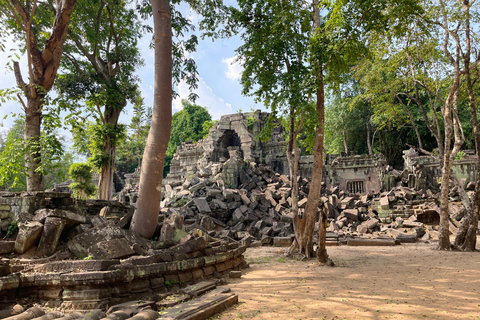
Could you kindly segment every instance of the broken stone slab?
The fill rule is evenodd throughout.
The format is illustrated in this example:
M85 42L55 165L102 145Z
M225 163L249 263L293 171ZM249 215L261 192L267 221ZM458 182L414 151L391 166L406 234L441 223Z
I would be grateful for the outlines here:
M379 201L380 201L380 206L382 210L388 210L390 207L389 200L387 196L383 196L385 197L381 197Z
M217 281L203 281L187 287L180 290L180 292L188 295L191 297L197 297L203 294L208 291L210 291L216 288L217 287L216 282Z
M225 200L229 200L234 198L234 195L233 190L229 189L224 189L223 191L223 195L225 199Z
M402 226L406 228L423 228L424 224L420 222L418 222L412 221L408 219L403 221Z
M302 200L298 201L298 207L301 208L305 208L306 204L308 200L307 198L303 198Z
M229 277L232 278L241 278L242 274L242 271L237 271L233 270L229 272Z
M15 247L15 241L0 241L0 254L7 254L13 252Z
M398 234L395 239L397 241L400 243L415 243L418 239L418 237L416 233L414 234L407 234L401 233L403 234Z
M201 198L196 198L195 197L194 202L199 212L203 214L211 213L211 209L206 200L206 198L200 197Z
M378 227L379 221L379 220L375 218L372 218L368 220L363 222L362 225L367 227L368 229L372 229L376 227L377 225Z
M86 223L86 217L75 213L70 211L58 209L40 209L36 211L34 216L32 220L44 223L47 217L55 217L64 219L66 222L66 227L70 227L76 224Z
M182 303L159 313L160 317L157 319L184 320L197 320L206 319L211 317L229 307L237 303L238 303L238 295L231 293L229 288L218 288L197 299Z
M23 254L28 250L35 245L35 244L40 238L43 231L44 226L39 222L33 221L35 222L28 222L19 226L19 232L16 239L14 252L17 254Z
M358 220L358 216L359 214L357 209L345 209L344 211L343 209L343 214L349 219L354 220L352 221L356 221Z
M395 240L383 239L367 239L358 238L354 239L351 239L347 240L347 245L350 246L394 246L396 245Z
M203 237L194 238L184 243L171 247L168 251L169 252L173 254L174 253L178 253L182 252L185 253L189 253L197 251L202 250L207 247L207 241L206 237L201 236Z
M201 189L207 185L207 180L204 180L200 182L189 188L189 190L192 194L193 193Z
M92 228L85 232L77 235L70 240L67 244L68 248L74 255L78 257L83 256L88 256L88 250L92 245L96 244L101 241L107 241L115 239L125 238L125 231L117 226L112 222L108 221L93 228Z
M101 241L93 245L88 248L88 256L90 256L94 259L119 259L126 258L135 254L135 252L130 246L128 242L125 238L116 239Z
M274 246L285 247L290 247L292 243L293 239L292 235L287 237L273 237L273 244Z
M64 228L67 223L67 221L62 218L52 216L48 216L45 220L44 224L44 228L36 254L37 258L49 257L55 253L58 243L59 239Z

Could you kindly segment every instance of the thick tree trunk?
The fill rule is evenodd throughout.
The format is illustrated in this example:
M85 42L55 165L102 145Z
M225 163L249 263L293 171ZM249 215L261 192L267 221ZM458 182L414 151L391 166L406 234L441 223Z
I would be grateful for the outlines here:
M111 200L113 192L113 183L115 167L115 160L116 148L118 137L116 136L110 136L106 135L103 147L103 151L108 160L108 163L101 167L100 176L98 187L98 199L105 200ZM106 105L104 115L102 118L104 122L103 125L114 128L117 126L119 117L127 102L114 106Z
M39 143L39 138L41 134L41 131L43 96L34 93L34 97L27 99L27 105L25 119L24 139L27 145L27 153L25 157L26 163L25 162L27 178L26 180L27 184L27 191L40 191L44 190L43 177L42 173L37 170L39 168L41 160L41 155Z
M37 35L32 24L33 18L31 14L35 13L34 8L38 2L25 1L27 2L9 0L9 10L19 23L18 27L24 30L24 36L28 63L29 79L28 84L23 81L18 62L14 62L14 71L18 87L23 91L27 99L27 105L25 109L25 123L24 138L29 145L35 144L34 148L29 148L25 157L26 161L26 173L27 191L39 191L44 189L42 173L38 171L41 159L40 147L38 144L41 132L43 98L52 89L62 54L70 17L77 0L62 0L56 2L55 13L55 19L50 31L50 37L44 42L44 49L40 50Z
M152 121L144 153L139 188L137 208L132 220L131 229L145 238L150 238L153 234L157 225L161 196L161 190L165 155L170 136L172 116L171 112L172 98L172 40L171 19L169 1L165 0L152 0L155 42L155 73L154 100Z

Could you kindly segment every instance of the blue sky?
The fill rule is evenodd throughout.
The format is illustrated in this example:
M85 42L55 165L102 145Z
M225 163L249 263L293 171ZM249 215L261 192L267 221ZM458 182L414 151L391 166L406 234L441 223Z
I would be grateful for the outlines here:
M255 104L252 97L242 96L239 80L242 70L240 63L232 63L235 59L235 49L242 43L238 36L230 39L212 41L211 39L199 40L197 51L191 55L196 61L199 73L198 89L194 91L199 95L196 104L206 107L214 119L219 119L221 115L235 113L239 108L245 112L255 109L262 109L260 105ZM151 106L153 102L153 74L154 68L153 49L149 49L150 35L145 35L141 40L141 52L146 65L136 71L141 80L140 87L146 105ZM16 86L14 74L5 68L6 63L10 60L11 49L16 48L15 44L8 39L5 52L0 52L0 89L12 88ZM20 105L16 102L11 101L0 105L0 121L3 125L0 131L5 131L11 126L12 122L11 114L21 112ZM179 83L177 90L180 96L173 101L173 113L181 109L181 100L187 98L189 94L188 86L184 83ZM132 106L128 105L122 115L119 122L128 124L132 116ZM26 60L23 56L20 62L25 80L27 76L26 67ZM189 15L192 21L197 22L198 16L189 12L185 6L184 13ZM5 115L10 115L4 120Z

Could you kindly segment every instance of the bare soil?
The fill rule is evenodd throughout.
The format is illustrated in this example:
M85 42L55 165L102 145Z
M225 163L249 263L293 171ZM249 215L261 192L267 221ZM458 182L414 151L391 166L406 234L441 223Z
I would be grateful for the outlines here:
M285 248L267 247L249 248L245 254L246 259L250 264L250 268L244 270L241 279L229 279L229 285L233 291L239 295L239 304L214 317L222 320L245 319L337 319L480 319L480 252L447 252L434 250L434 244L405 244L394 247L352 247L348 246L328 247L328 253L335 263L335 267L320 266L316 260L303 261L286 258L283 253Z

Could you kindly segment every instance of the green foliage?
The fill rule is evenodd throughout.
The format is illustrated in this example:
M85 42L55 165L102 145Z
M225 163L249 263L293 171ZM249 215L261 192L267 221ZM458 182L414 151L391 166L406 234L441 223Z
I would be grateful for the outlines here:
M466 155L466 153L462 150L460 150L457 154L455 160L462 160Z
M10 238L14 236L18 231L18 220L14 218L12 218L7 228L6 236L4 237L9 238Z
M69 175L73 182L68 186L73 190L75 197L82 199L86 199L96 193L96 186L92 184L93 174L93 169L91 165L84 163L75 163L70 166Z
M184 142L190 139L195 142L205 137L208 132L207 128L209 129L213 124L211 117L206 108L189 103L186 99L182 101L183 108L172 116L172 126L170 140L167 149L164 167L164 176L169 172L170 163L178 147Z
M134 172L135 168L140 167L148 134L150 127L152 111L151 107L148 108L144 106L143 99L139 97L133 107L134 114L128 127L128 131L124 140L119 143L116 154L116 160L117 170L121 172L130 173Z
M68 170L73 158L71 154L63 151L62 137L58 135L58 128L60 128L60 120L58 116L52 113L45 106L43 131L38 139L27 141L24 140L23 135L25 121L23 116L18 117L4 139L0 143L0 186L11 191L21 191L25 189L26 182L25 163L25 154L34 152L39 150L42 155L42 161L37 169L44 175L45 188L53 188L54 184L64 181L68 175Z

